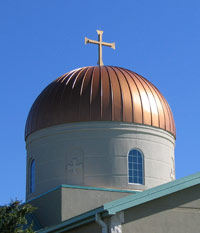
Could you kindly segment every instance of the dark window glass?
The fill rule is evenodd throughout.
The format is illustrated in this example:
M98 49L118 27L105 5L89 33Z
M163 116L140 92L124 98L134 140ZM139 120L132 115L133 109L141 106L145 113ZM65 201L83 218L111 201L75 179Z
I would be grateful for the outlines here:
M35 160L33 160L31 161L30 170L30 193L33 193L35 190Z
M132 170L133 168L133 163L129 163L129 169Z
M136 170L138 169L138 164L134 162L133 165L133 169Z
M132 154L136 156L138 155L138 151L136 150L132 150Z
M133 162L136 163L137 163L137 157L135 155L133 158Z
M138 163L142 163L142 157L138 157Z
M132 170L129 170L129 177L133 176L132 175Z
M138 181L137 177L133 177L134 182L132 183L138 183Z
M143 184L143 178L141 177L139 177L139 183L142 184Z
M134 170L133 172L133 176L136 177L137 177L138 173L137 170Z
M129 178L129 183L133 183L133 179L131 175Z
M134 157L130 156L128 158L128 162L132 162L133 158Z
M143 177L143 171L141 170L138 171L138 176L141 177Z

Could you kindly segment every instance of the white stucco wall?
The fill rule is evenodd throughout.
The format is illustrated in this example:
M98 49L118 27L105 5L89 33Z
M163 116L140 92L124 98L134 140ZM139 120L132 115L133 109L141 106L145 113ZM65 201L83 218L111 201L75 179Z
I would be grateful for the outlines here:
M36 163L35 184L36 188L34 193L29 194L29 173L27 168L27 199L47 191L61 184L66 184L116 188L139 190L147 189L170 181L175 178L174 159L174 154L175 138L169 133L160 129L148 126L124 123L112 122L87 122L85 123L77 123L60 125L43 129L33 133L26 139L27 157L27 166L28 168L31 159L34 158ZM128 184L127 156L129 151L135 148L139 149L144 153L145 181L145 185L140 185Z

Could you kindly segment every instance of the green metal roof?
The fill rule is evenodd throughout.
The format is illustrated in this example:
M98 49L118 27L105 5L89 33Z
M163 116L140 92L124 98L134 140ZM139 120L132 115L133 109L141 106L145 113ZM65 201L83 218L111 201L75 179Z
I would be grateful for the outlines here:
M61 188L65 188L80 189L86 190L103 191L113 192L126 193L130 193L134 194L138 192L139 191L130 190L120 189L104 188L95 187L87 186L68 185L63 184L61 185L60 185L52 189L51 189L44 193L32 198L25 202L26 203L32 202L31 201L39 198L46 195L47 194Z
M72 229L76 227L90 222L95 221L95 214L100 213L104 216L112 215L120 211L139 205L168 195L185 189L196 185L200 184L200 172L168 183L140 192L135 193L137 194L132 194L128 196L109 202L98 208L92 210L85 213L62 222L61 223L38 231L38 233L59 232L64 232L64 231Z
M101 191L115 192L126 193L131 193L133 194L139 192L137 191L129 190L121 189L105 188L93 187L87 186L83 186L67 185L60 185L64 188L67 188L80 189L90 190Z
M140 193L134 194L136 195L131 195L112 201L108 203L104 204L104 208L107 210L110 215L114 214L117 212L139 205L158 198L163 197L181 190L191 187L195 185L200 184L200 172L193 175L188 176L174 181L169 182L165 184L146 190Z

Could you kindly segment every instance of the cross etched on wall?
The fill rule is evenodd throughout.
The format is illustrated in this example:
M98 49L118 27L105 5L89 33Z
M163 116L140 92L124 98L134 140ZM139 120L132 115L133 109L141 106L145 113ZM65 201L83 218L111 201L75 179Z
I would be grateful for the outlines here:
M82 164L80 162L78 165L77 159L72 159L71 165L70 163L67 167L68 170L72 171L73 176L74 175L78 175L77 174L78 169L80 169L82 168Z

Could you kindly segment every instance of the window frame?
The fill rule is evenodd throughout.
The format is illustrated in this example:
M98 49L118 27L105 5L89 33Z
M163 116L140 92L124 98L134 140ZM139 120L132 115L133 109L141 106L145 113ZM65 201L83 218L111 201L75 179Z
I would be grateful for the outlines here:
M127 155L127 172L128 184L131 185L145 185L145 177L144 162L144 155L142 151L138 148L134 148L130 149ZM142 159L142 170L143 178L142 176L143 180L142 178L143 183L135 183L134 180L134 175L132 176L133 180L133 182L130 182L129 179L130 178L129 173L129 169L130 171L129 166L129 160L130 152L132 151L134 150L138 151L141 155ZM134 162L133 163L134 165ZM134 169L133 170L134 172Z

